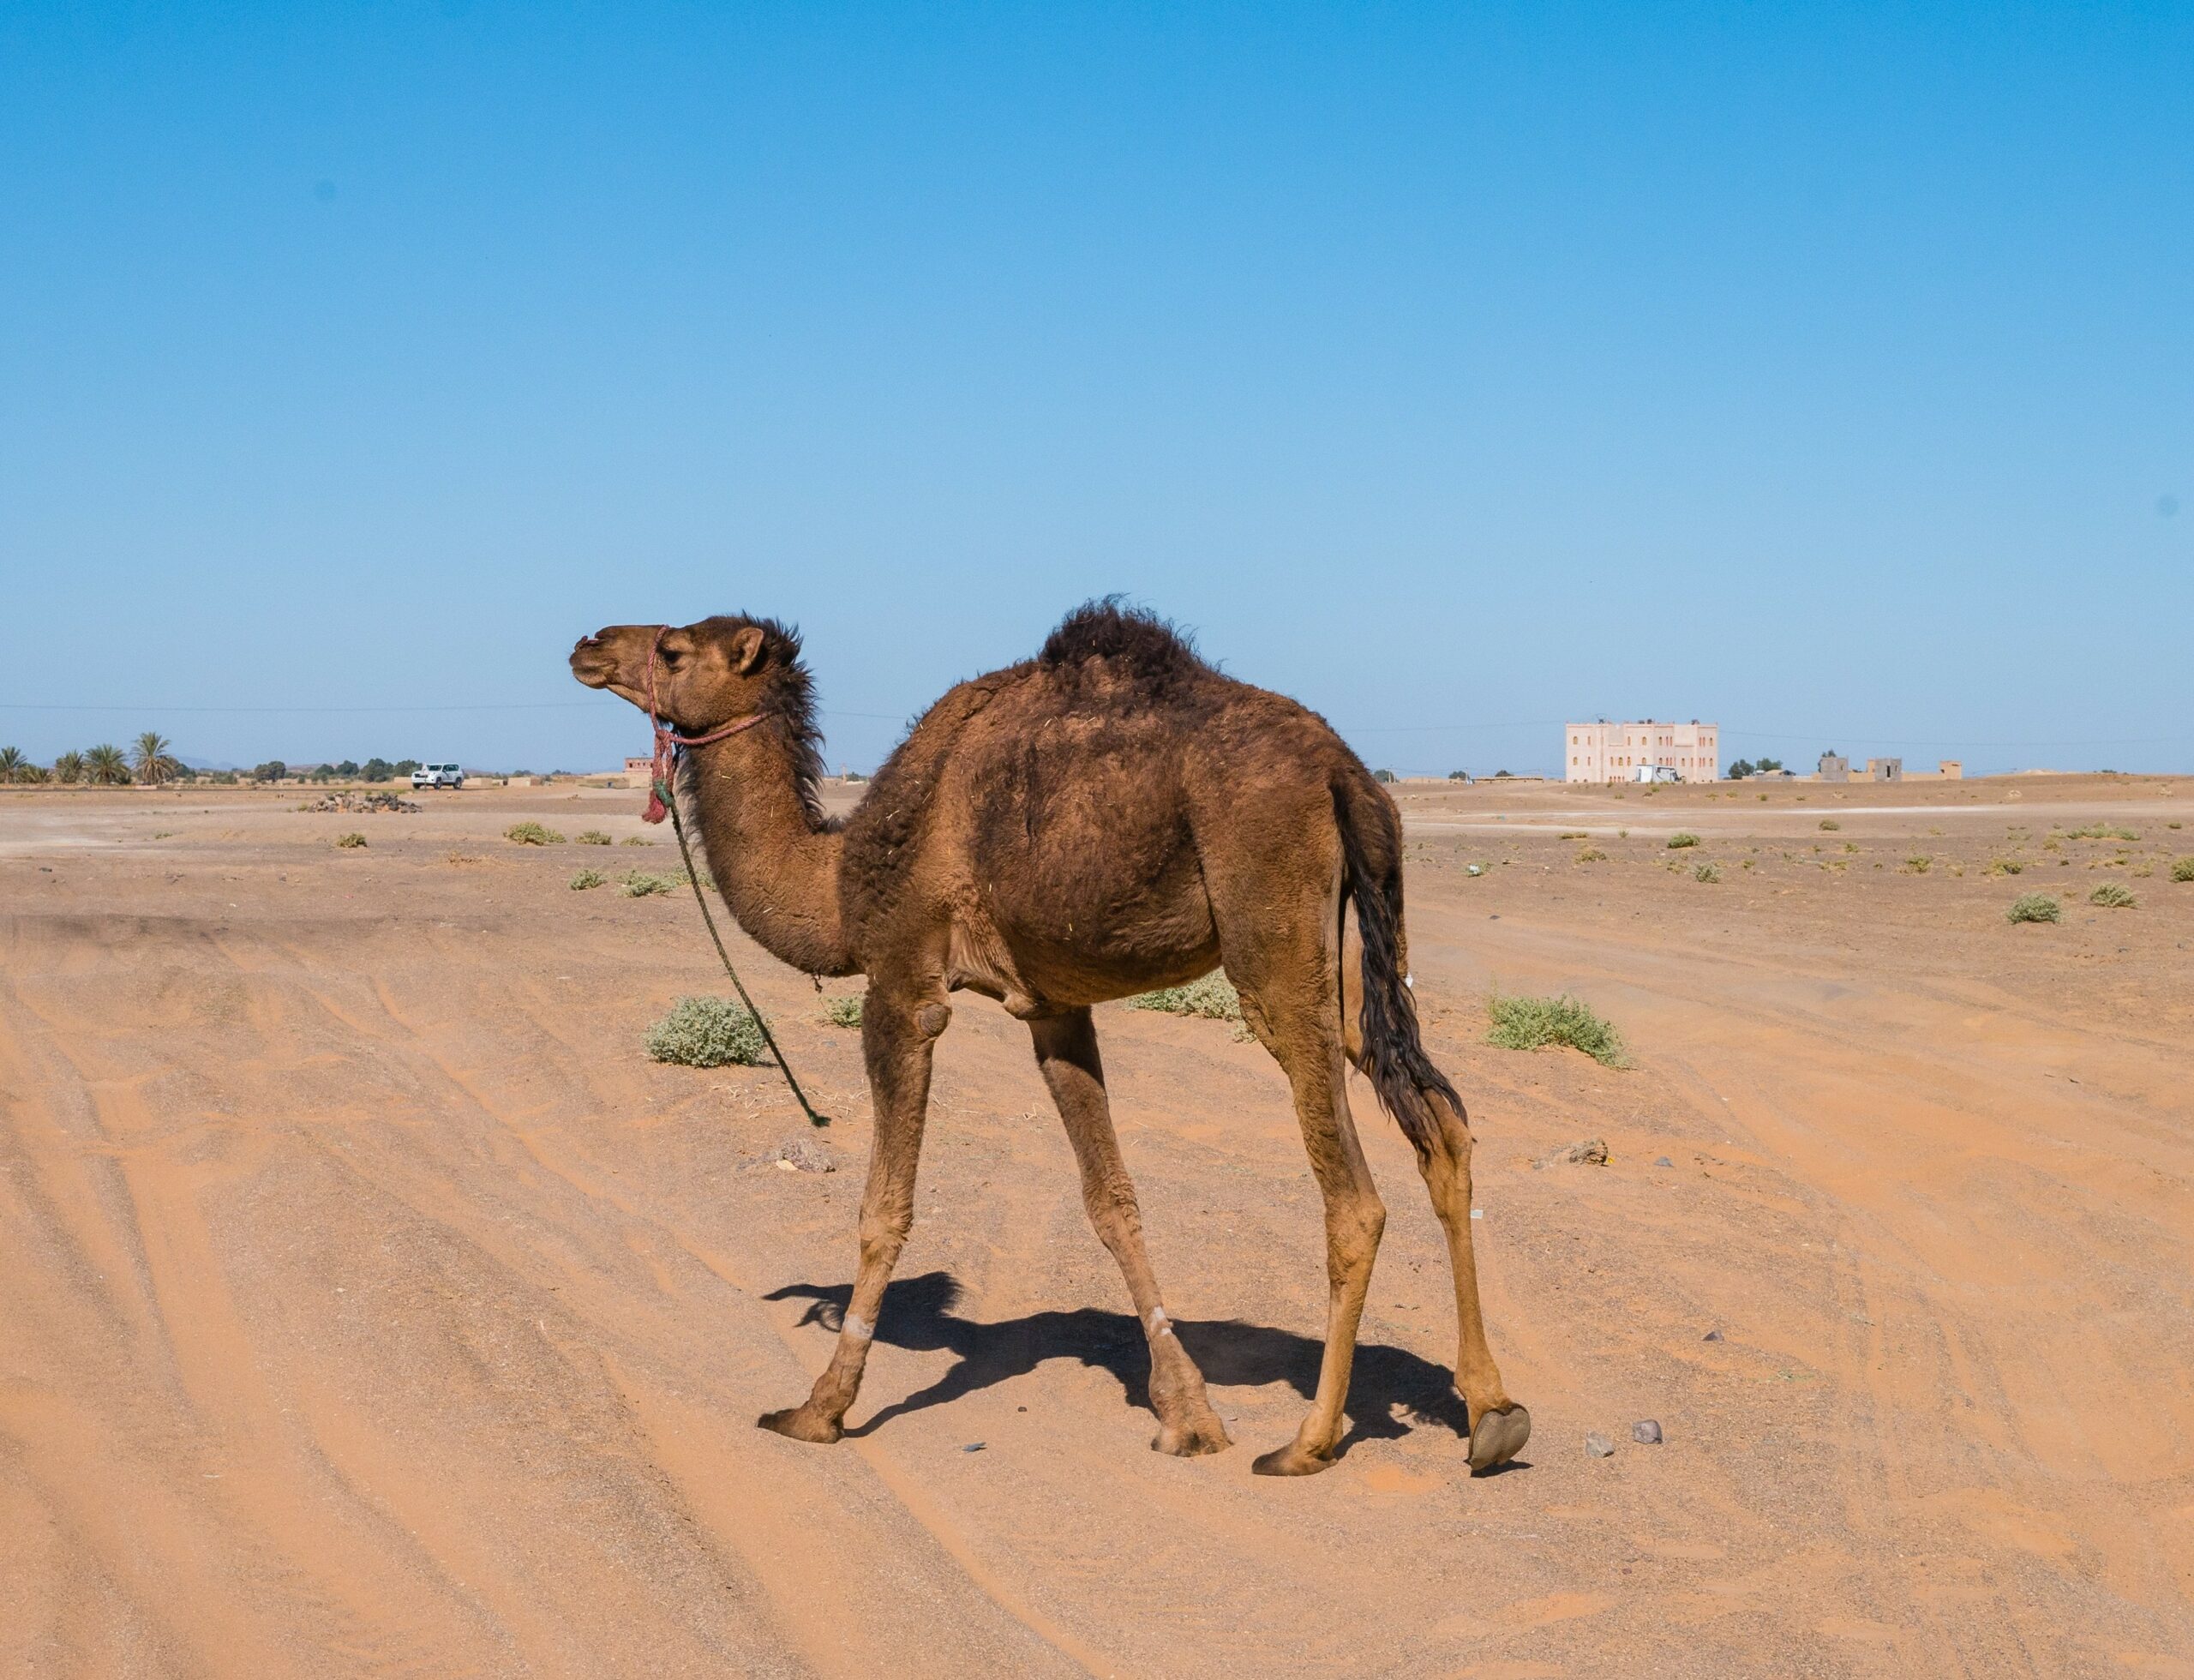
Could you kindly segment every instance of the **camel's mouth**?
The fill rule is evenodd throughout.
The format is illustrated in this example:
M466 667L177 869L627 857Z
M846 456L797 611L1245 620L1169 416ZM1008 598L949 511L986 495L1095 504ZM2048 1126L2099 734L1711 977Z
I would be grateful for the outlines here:
M587 687L598 689L609 687L618 675L619 662L615 655L597 635L581 638L572 650L568 662L574 678Z

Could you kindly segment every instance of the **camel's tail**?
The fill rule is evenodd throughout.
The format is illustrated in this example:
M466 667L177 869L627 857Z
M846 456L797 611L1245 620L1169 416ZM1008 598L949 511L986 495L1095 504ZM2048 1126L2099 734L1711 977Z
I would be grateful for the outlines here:
M1364 774L1360 780L1337 781L1333 792L1345 863L1343 893L1355 903L1362 950L1361 1064L1385 1106L1421 1155L1430 1154L1438 1135L1439 1121L1430 1105L1436 1095L1462 1113L1460 1097L1424 1050L1412 991L1401 970L1403 892L1400 818L1382 790Z

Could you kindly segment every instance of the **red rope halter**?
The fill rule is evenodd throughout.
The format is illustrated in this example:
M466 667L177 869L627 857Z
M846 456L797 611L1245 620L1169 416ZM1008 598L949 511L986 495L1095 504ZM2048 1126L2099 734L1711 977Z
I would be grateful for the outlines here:
M654 731L654 745L650 778L650 799L642 816L645 823L662 824L668 812L664 800L671 789L675 759L679 749L713 743L750 729L763 720L764 713L752 713L707 734L696 736L680 735L662 721L656 702L656 661L661 642L670 627L660 626L650 645L646 678L647 710Z

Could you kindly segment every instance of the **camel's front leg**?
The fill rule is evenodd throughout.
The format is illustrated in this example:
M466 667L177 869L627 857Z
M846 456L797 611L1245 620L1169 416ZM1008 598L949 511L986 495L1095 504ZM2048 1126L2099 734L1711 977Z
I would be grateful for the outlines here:
M1077 1157L1087 1212L1100 1240L1113 1255L1121 1269L1148 1343L1151 1360L1150 1399L1161 1424L1153 1449L1182 1456L1218 1452L1232 1444L1221 1421L1210 1406L1202 1374L1178 1340L1164 1306L1145 1247L1136 1194L1121 1155L1109 1108L1094 1023L1087 1007L1030 1021L1036 1055Z
M803 1405L760 1417L758 1425L797 1439L827 1443L841 1438L843 1417L857 1395L888 1282L911 1227L916 1174L924 1127L934 1043L951 1015L938 990L897 995L872 981L863 1005L863 1047L875 1110L873 1141L860 1222L860 1258L856 1280L832 1358Z

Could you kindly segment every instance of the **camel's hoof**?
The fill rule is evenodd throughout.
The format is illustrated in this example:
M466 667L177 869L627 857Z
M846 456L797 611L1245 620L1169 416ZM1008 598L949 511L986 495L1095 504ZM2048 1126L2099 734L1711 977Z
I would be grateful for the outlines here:
M1180 1425L1164 1423L1151 1443L1152 1450L1173 1455L1190 1456L1213 1454L1228 1449L1232 1443L1217 1414L1207 1411L1203 1415Z
M758 1427L800 1441L824 1444L834 1443L841 1438L843 1431L837 1422L816 1416L805 1406L763 1414L758 1420Z
M1505 1409L1488 1412L1478 1418L1472 1434L1469 1465L1474 1475L1513 1460L1526 1443L1532 1429L1529 1413L1522 1405L1512 1405Z
M1329 1455L1313 1454L1292 1441L1287 1445L1261 1455L1253 1461L1253 1473L1269 1476L1305 1476L1317 1473L1331 1467L1336 1461Z

